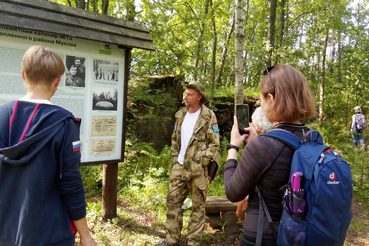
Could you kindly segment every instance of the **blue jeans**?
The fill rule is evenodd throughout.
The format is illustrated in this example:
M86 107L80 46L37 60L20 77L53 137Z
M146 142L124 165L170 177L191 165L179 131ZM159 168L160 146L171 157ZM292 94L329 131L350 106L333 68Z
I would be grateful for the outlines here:
M358 132L357 131L353 131L352 134L353 142L356 150L357 146L359 140L363 148L365 147L365 142L363 138L363 134L362 130Z

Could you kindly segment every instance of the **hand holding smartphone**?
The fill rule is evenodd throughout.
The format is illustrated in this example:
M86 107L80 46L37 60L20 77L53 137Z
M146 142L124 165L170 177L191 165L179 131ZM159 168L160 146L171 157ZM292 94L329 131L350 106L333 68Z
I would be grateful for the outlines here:
M236 107L236 116L237 118L239 131L241 135L246 134L250 133L249 132L244 130L244 128L248 128L249 126L249 108L248 104L237 104Z

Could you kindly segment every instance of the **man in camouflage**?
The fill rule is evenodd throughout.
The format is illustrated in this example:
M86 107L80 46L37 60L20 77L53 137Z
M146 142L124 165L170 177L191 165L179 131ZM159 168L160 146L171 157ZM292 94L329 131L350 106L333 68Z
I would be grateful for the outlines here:
M167 236L166 241L154 246L175 245L179 245L183 221L183 217L182 204L190 192L192 196L192 211L189 222L188 229L188 245L192 245L196 246L201 245L202 234L205 224L205 201L207 196L208 186L210 182L207 167L212 160L219 162L219 131L216 117L213 111L205 106L206 98L203 86L199 83L194 81L186 85L185 95L184 99L186 107L175 114L176 121L173 135L172 136L172 156L174 165L172 170L167 199L167 217L166 222Z

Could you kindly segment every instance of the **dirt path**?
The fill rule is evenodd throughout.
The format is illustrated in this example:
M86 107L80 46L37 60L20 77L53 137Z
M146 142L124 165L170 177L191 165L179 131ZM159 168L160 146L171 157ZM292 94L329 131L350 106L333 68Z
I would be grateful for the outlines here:
M350 225L346 238L345 245L365 246L369 246L369 211L365 209L361 203L354 201L352 205L352 208L353 218Z

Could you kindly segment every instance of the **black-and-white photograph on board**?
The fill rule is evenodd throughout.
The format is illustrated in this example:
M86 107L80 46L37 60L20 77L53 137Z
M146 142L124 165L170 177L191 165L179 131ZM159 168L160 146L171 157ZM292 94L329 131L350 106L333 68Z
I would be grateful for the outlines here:
M93 78L96 80L110 81L114 81L117 82L119 77L119 66L118 62L113 62L101 60L94 59L93 64Z
M97 88L93 88L93 96L92 109L95 110L104 110L117 111L117 105L118 93L117 89L107 88L101 88L95 87Z
M65 82L65 86L81 87L85 87L85 77L86 79L85 70L85 58L76 56L68 56L67 54L66 59L66 65Z

